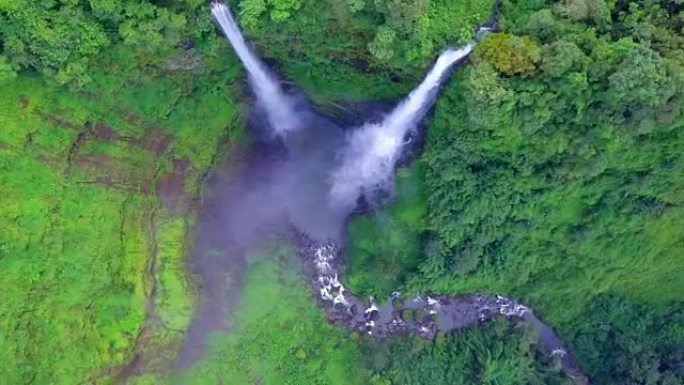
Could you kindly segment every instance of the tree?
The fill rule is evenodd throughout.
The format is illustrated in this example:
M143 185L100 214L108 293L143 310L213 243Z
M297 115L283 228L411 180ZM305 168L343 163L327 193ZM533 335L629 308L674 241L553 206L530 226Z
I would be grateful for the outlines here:
M589 59L575 43L562 40L557 40L550 44L543 47L543 61L541 67L542 71L549 76L554 77L559 77L570 71L583 71L585 66L589 64Z
M395 30L403 33L407 33L411 31L415 22L423 11L427 4L427 0L374 0L375 7L376 11L384 15L386 24Z
M663 105L681 89L682 85L675 76L671 74L666 61L662 59L660 55L644 44L640 44L634 47L624 54L624 58L615 72L609 76L610 92L613 102L619 105L625 105L638 109L642 107L655 107Z
M119 34L123 40L124 44L135 47L145 52L149 53L170 48L178 44L181 38L181 32L186 24L186 20L183 15L174 13L165 8L160 8L148 3L131 3L126 8L126 13L129 17L119 26Z
M261 15L266 11L266 5L265 0L244 0L239 3L240 11L240 20L245 28L249 30L255 30L260 24L260 19Z
M396 32L390 27L385 25L378 28L374 40L367 46L370 52L378 61L388 61L393 58L394 52L392 46L396 37Z
M610 9L605 0L563 0L556 8L560 14L574 21L592 21L596 22L605 19L609 19Z
M352 13L356 13L361 11L365 8L366 4L366 0L346 0L349 9Z
M0 84L11 80L16 77L16 72L5 56L0 55Z
M541 49L527 36L520 37L506 33L495 33L487 36L482 43L480 43L476 49L476 60L486 61L492 64L499 72L510 75L533 71L541 59Z
M300 0L266 0L271 8L271 20L278 22L282 22L290 18L291 14L301 8L301 4Z

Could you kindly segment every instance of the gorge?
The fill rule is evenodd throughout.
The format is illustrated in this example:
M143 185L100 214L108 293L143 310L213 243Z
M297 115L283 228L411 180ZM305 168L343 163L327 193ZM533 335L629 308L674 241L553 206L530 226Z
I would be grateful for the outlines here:
M441 333L477 326L495 317L505 317L525 324L532 329L545 353L558 360L566 374L577 384L589 383L576 359L552 329L535 316L532 310L512 299L497 295L471 294L455 295L423 294L404 298L396 291L382 304L372 298L365 300L349 292L343 283L342 246L347 218L355 211L360 199L373 204L379 195L391 195L393 173L407 141L427 114L453 67L467 58L476 43L444 51L420 85L380 120L369 122L357 128L344 128L317 113L300 98L295 98L282 89L277 78L247 45L232 14L226 5L216 2L212 6L212 13L247 70L249 82L255 95L257 113L264 117L260 122L268 127L258 140L261 144L250 158L257 166L247 166L248 171L233 181L230 196L224 202L237 202L221 209L226 213L226 220L213 223L210 231L223 233L237 256L272 232L287 231L296 233L293 240L300 255L314 295L326 312L329 322L346 326L362 334L380 338L412 332L429 339ZM220 311L222 298L212 300L213 294L206 290L220 290L212 283L216 268L204 266L198 270L203 282L203 299L190 331L184 352L181 361L191 362L201 349L207 328L220 327L223 315ZM475 35L480 36L493 27L491 22ZM257 169L262 177L255 177L252 168ZM216 229L222 223L228 227ZM200 228L199 234L209 230Z

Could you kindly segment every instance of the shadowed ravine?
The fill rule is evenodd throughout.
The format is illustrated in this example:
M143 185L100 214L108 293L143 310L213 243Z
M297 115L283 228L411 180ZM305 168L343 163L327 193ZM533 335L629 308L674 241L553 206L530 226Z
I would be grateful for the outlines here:
M225 293L225 265L240 266L244 251L259 244L271 234L296 229L295 243L314 293L332 323L346 326L363 334L380 338L414 332L425 338L434 338L437 333L477 326L495 317L504 317L527 324L536 334L542 350L559 361L565 373L579 384L589 383L577 361L558 336L527 307L510 298L478 294L456 295L425 294L403 299L397 291L381 306L372 299L364 300L345 289L342 277L344 229L348 218L362 200L374 202L377 195L391 194L394 169L406 146L407 138L414 134L436 99L439 90L453 68L467 57L476 43L444 51L421 84L382 118L348 130L313 111L303 97L295 97L284 92L276 77L248 47L234 19L225 4L214 3L211 11L245 66L257 104L252 121L255 144L236 171L220 182L214 182L213 195L207 200L201 214L192 265L202 280L202 301L191 327L180 360L182 366L199 357L208 330L224 327L229 299L218 293ZM230 255L212 256L210 250L221 250ZM239 275L232 274L231 286L239 285ZM491 23L478 31L478 36L491 29Z

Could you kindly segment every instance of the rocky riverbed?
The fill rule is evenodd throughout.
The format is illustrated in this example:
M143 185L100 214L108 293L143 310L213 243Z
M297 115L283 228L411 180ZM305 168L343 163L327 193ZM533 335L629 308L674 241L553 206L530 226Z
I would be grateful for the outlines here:
M310 281L314 295L326 312L329 322L339 325L343 325L364 335L380 338L411 333L416 333L422 337L432 339L439 333L446 333L470 327L476 327L496 317L505 317L514 322L526 323L537 335L539 345L545 353L559 362L564 372L578 385L589 384L588 378L582 371L576 359L550 326L545 324L534 314L530 308L512 299L498 295L494 296L481 294L449 295L425 294L407 297L398 292L392 292L387 301L380 303L373 298L363 299L349 291L342 282L341 269L343 254L341 247L333 242L323 243L317 242L300 234L297 238L298 251L303 260L307 277Z

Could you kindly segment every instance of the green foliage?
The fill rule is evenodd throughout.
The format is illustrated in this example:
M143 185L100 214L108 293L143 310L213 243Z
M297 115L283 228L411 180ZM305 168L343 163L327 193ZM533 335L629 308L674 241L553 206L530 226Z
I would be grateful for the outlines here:
M645 108L661 106L678 93L678 88L684 83L672 80L684 73L680 63L662 59L657 52L642 44L630 49L625 53L617 71L608 77L613 102L619 106L624 105L633 108Z
M187 262L186 258L187 252L185 244L186 236L192 228L185 218L170 216L166 218L160 218L156 227L156 276L158 290L154 299L159 320L168 331L178 333L180 338L189 325L194 309L193 298L187 294L192 293L193 289L188 281L186 270Z
M110 39L100 24L83 13L79 7L66 5L54 10L50 1L36 3L23 1L0 2L0 36L4 53L16 65L23 67L30 67L55 77L61 70L63 74L60 80L69 80L83 76L83 70L74 69L83 65L89 56L100 51L110 43ZM67 79L67 75L73 76Z
M366 0L346 0L346 2L351 12L354 13L358 12L364 9L366 5Z
M247 28L259 28L262 23L262 19L261 15L268 11L270 15L270 19L274 22L281 23L289 19L293 14L299 10L302 5L301 0L244 0L239 3L241 20Z
M164 8L159 8L152 4L144 2L142 3L131 3L126 6L124 11L129 17L119 25L119 35L125 45L129 45L146 52L158 52L168 47L176 45L180 42L181 34L186 24L185 16L176 14Z
M97 174L87 170L98 161L73 146L84 118L91 116L87 103L76 97L62 94L31 79L19 79L4 89L1 102L3 133L0 137L0 187L4 203L0 211L0 223L3 230L0 240L0 269L3 273L0 284L3 300L0 310L0 352L4 362L0 376L8 383L75 383L87 378L100 367L124 363L143 319L146 290L143 273L147 257L148 241L140 230L143 225L140 215L148 200L134 185L138 173L128 170L127 179L118 182L133 184L131 189L110 188L95 181ZM142 155L131 149L130 159ZM150 165L149 157L141 173ZM61 110L62 117L54 115Z
M272 7L271 14L271 18L273 21L280 22L287 20L292 14L294 12L298 11L301 6L300 0L267 0L267 3Z
M494 33L487 36L476 48L476 57L481 60L489 62L500 72L507 75L518 74L533 71L541 58L540 50L536 44L527 36L520 37L505 33Z
M355 293L373 295L379 298L386 298L391 292L399 289L407 274L416 267L420 259L421 247L421 240L418 234L424 223L426 210L424 193L421 189L420 181L422 170L414 168L399 170L397 177L398 188L396 198L397 202L389 209L380 209L370 217L361 216L352 220L349 230L348 256L349 260L347 275L350 287Z
M537 351L525 329L511 327L505 320L481 327L447 335L441 335L433 342L414 337L407 339L394 338L386 342L366 343L368 366L389 384L433 385L440 384L486 384L490 385L515 384L561 385L572 383L548 363Z
M556 8L558 13L574 21L598 21L609 18L609 4L604 0L564 0L558 4Z
M245 28L253 29L257 28L260 24L260 18L262 14L266 11L266 0L244 0L239 3L240 9L240 19Z
M171 382L181 384L196 384L219 383L226 381L237 384L261 383L265 385L298 384L351 384L366 385L368 374L362 366L356 338L348 335L346 330L333 327L326 322L324 315L312 300L307 284L299 274L297 257L289 249L276 249L264 254L255 254L250 257L246 284L241 293L240 308L235 310L232 330L214 333L209 340L210 346L208 356L188 370L180 374Z
M575 43L563 40L558 40L543 47L543 61L541 68L545 75L552 77L560 77L569 73L576 72L587 66L590 60Z
M217 87L213 77L178 69L170 82L162 80L168 76L151 69L139 73L132 52L118 49L95 58L98 70L88 72L92 80L80 93L47 84L44 79L23 74L5 84L0 99L0 190L4 198L0 214L0 294L3 299L0 309L0 330L1 382L14 384L75 383L94 381L109 382L136 354L144 365L157 369L172 363L194 308L194 295L185 270L185 243L192 224L187 197L196 194L199 174L212 164L220 138L239 140L231 87ZM215 68L215 74L237 73L234 60L218 65L208 57L203 64ZM178 188L161 189L166 180L185 180ZM158 295L150 299L153 285Z
M0 55L0 84L7 82L15 78L16 77L16 73L12 65L8 61L6 57Z
M421 270L430 279L449 271L439 285L462 289L513 292L548 303L552 313L566 291L553 301L550 288L559 276L577 280L577 288L589 298L598 279L630 296L663 304L675 299L676 282L666 294L654 282L677 274L665 267L681 259L682 251L669 227L681 219L681 202L677 192L682 188L682 158L676 154L683 145L681 133L682 120L676 107L682 101L681 58L676 50L648 48L647 42L635 43L622 39L607 40L578 25L565 24L551 13L547 16L567 32L556 39L544 31L541 65L522 76L500 77L493 71L498 54L490 49L478 51L474 66L460 73L441 99L430 127L426 152L421 160L427 167L425 181L429 207L425 238L433 238ZM470 273L477 266L478 273L456 285L448 276L465 271ZM617 280L617 265L623 276L639 277L640 285L627 285L625 280ZM576 275L588 269L597 272L589 276ZM650 266L646 275L635 266ZM517 7L503 13L517 15ZM539 287L540 295L533 295L533 287ZM535 25L531 33L540 31Z
M404 33L410 32L413 28L414 24L425 10L426 6L429 2L426 0L374 0L375 10L384 15L386 24L395 29Z
M679 384L684 382L684 374L681 370L681 364L684 360L684 345L680 343L684 330L684 311L681 306L673 307L663 315L658 315L648 306L633 304L615 296L601 295L584 310L593 315L588 321L579 325L572 336L573 348L585 364L595 384L635 384L662 385Z
M684 116L680 113L684 97L683 40L680 33L681 9L667 2L582 2L504 2L500 33L490 35L477 47L472 65L459 71L441 95L429 127L425 153L418 162L425 171L421 181L428 205L422 230L391 223L387 231L417 231L423 251L418 264L390 272L412 292L483 292L511 294L534 307L552 325L559 325L562 336L571 336L571 348L581 349L580 361L600 383L679 383L677 364L683 339L681 317L677 316L682 307L678 292L683 292L684 249L679 229L684 225L684 203L680 192L684 187ZM372 270L384 263L383 253L367 253L365 270ZM674 328L662 335L655 331L670 321ZM620 300L602 300L602 292ZM404 239L417 239L415 234L405 234ZM606 333L599 340L594 333ZM601 308L591 307L598 300Z
M95 64L93 60L98 54L121 42L137 50L138 55L146 55L149 61L156 54L156 60L166 57L184 36L197 34L201 29L196 27L209 20L208 12L195 13L200 2L188 1L183 14L175 11L176 6L157 5L145 0L122 2L108 0L78 1L47 1L14 0L0 2L0 53L6 57L15 68L32 69L44 74L60 83L80 87L92 81L91 74Z
M308 91L316 101L324 102L333 99L394 98L408 90L422 75L434 56L451 44L461 43L472 37L474 28L489 17L494 2L490 0L466 1L435 0L427 1L383 0L369 0L349 2L337 0L288 2L296 12L289 11L288 17L274 22L263 16L274 10L274 5L264 0L243 0L238 3L241 23L249 38L266 57L277 58L285 75L293 78L294 82Z
M390 26L381 26L377 31L374 40L369 45L369 51L378 61L388 61L394 56L394 52L391 48L396 37L396 33Z
M311 298L289 251L253 257L233 330L216 333L205 359L176 379L168 374L194 309L195 287L185 272L187 243L194 224L192 200L221 143L243 140L236 95L242 94L240 66L212 22L205 1L0 0L0 194L4 200L0 212L0 382L15 384L125 383L138 384L178 383L353 384L564 384L523 331L500 323L430 341L415 339L373 343L328 325ZM489 35L444 91L430 123L425 153L414 167L398 172L395 205L350 223L349 280L354 291L382 296L398 288L446 293L482 291L512 295L533 306L567 340L596 384L628 383L669 385L681 383L683 262L684 120L680 112L684 97L684 39L681 34L682 8L674 1L502 1L501 33ZM438 51L471 38L475 26L489 17L493 0L243 0L238 2L239 19L258 51L282 64L281 72L312 93L314 101L394 99L416 84Z

